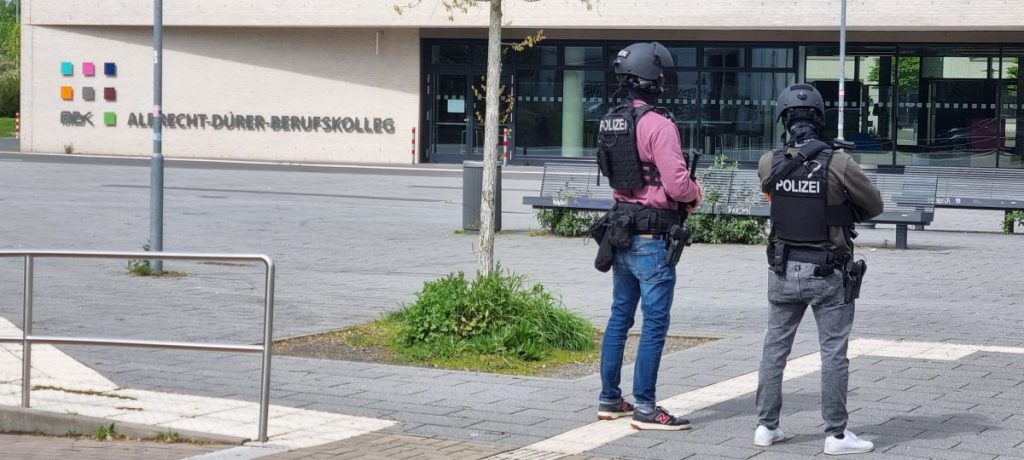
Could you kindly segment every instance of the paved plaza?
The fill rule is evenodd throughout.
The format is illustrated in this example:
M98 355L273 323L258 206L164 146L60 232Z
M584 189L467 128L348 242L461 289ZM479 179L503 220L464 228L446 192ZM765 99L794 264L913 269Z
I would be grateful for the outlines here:
M466 458L784 458L823 455L816 331L811 315L806 315L788 368L782 426L794 438L765 450L751 445L756 420L750 374L756 373L767 313L765 256L762 246L695 245L683 253L670 334L720 337L719 341L664 356L657 394L667 406L687 411L695 429L685 432L633 432L613 422L594 423L600 379L595 375L572 380L523 377L275 356L271 402L282 409L387 422L348 437L288 451L250 447L160 446L159 458ZM909 232L910 250L895 251L893 226L860 230L859 249L870 264L852 336L850 429L875 442L876 452L856 458L1024 458L1024 314L1021 310L1024 274L1024 235L1000 235L1002 212L940 210L929 230ZM368 322L411 301L424 282L457 270L474 271L476 235L461 233L462 194L460 166L293 166L168 161L164 250L269 254L277 263L275 338L300 335ZM123 261L46 259L36 261L34 332L38 334L253 344L262 340L262 267L244 264L167 262L166 268L188 273L184 278L147 279L127 276ZM148 161L0 153L0 248L140 250L148 237ZM539 190L540 168L504 168L502 232L496 239L496 257L502 265L556 291L567 305L603 328L611 292L611 277L592 268L596 247L580 239L529 236L538 223L520 199ZM251 403L258 401L260 360L256 355L73 346L58 349L124 391L152 392ZM0 316L21 328L22 260L0 258ZM4 436L0 443L6 452L27 452L40 438ZM124 444L120 453L96 454L103 458L158 458ZM1 359L3 384L16 385L19 363Z

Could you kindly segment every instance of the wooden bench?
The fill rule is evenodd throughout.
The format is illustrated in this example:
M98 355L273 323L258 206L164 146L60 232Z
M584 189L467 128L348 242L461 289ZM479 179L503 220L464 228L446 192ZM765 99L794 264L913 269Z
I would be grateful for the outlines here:
M612 191L600 174L596 165L588 163L547 163L544 168L541 184L540 196L525 196L522 203L536 208L560 208L597 211L608 210L613 206ZM901 174L868 174L868 178L880 189L885 207L885 212L867 222L896 224L896 249L907 249L908 225L927 225L933 222L937 179L933 176L916 176ZM755 170L706 170L697 172L705 191L706 201L698 212L704 213L766 217L770 216L770 204L760 189L760 181Z

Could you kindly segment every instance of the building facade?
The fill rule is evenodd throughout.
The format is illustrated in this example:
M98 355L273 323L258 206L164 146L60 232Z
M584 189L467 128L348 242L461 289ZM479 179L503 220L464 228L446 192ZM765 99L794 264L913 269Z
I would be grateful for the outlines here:
M388 163L453 162L480 158L483 150L483 76L485 72L486 7L450 17L438 0L427 0L398 14L393 1L182 0L164 3L164 153L169 157L280 161ZM682 2L594 0L589 10L577 0L505 1L505 36L509 43L543 30L544 40L520 53L510 49L503 55L501 124L508 137L509 162L523 164L594 157L597 119L622 97L608 63L618 50L636 40L659 40L673 52L676 66L666 73L668 90L658 102L673 112L685 146L749 163L781 139L774 115L774 98L783 87L797 81L810 81L826 96L830 136L835 134L838 117L838 0L808 1L693 0ZM1024 2L1017 0L848 0L845 137L856 143L861 162L883 165L924 164L1021 169L1024 129L1017 129L1024 107L1019 67L1024 56ZM22 150L148 156L152 142L152 2L124 0L23 0Z

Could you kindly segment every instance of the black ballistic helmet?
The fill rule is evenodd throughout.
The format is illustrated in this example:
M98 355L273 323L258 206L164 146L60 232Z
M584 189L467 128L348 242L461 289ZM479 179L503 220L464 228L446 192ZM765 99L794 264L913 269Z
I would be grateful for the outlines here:
M802 119L814 122L819 126L824 126L824 103L823 98L816 88L806 83L797 83L787 87L778 96L776 104L776 119L782 121L784 126L788 126L791 121L797 119Z
M613 60L613 69L621 84L625 86L633 86L643 90L660 92L663 78L663 70L674 65L673 57L666 47L657 42L648 43L634 43L621 50Z

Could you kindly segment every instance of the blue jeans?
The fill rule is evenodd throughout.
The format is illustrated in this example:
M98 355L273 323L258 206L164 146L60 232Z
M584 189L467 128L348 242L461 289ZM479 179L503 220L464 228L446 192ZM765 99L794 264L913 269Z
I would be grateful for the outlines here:
M844 303L843 275L838 271L822 278L813 275L815 264L790 261L784 276L769 272L768 299L771 306L760 366L756 400L759 416L759 424L771 429L778 427L782 401L782 385L783 375L799 324L808 306L812 309L817 325L820 346L821 368L822 417L825 422L825 432L829 435L842 434L847 425L848 415L846 407L849 375L847 352L855 311L854 303Z
M638 408L652 410L657 400L655 390L661 357L670 321L670 312L676 279L675 266L667 266L664 240L633 236L631 249L616 249L613 267L613 300L601 350L601 368L602 390L599 398L601 403L616 403L622 400L620 385L623 356L628 331L633 326L638 301L644 316L634 369L633 394Z

